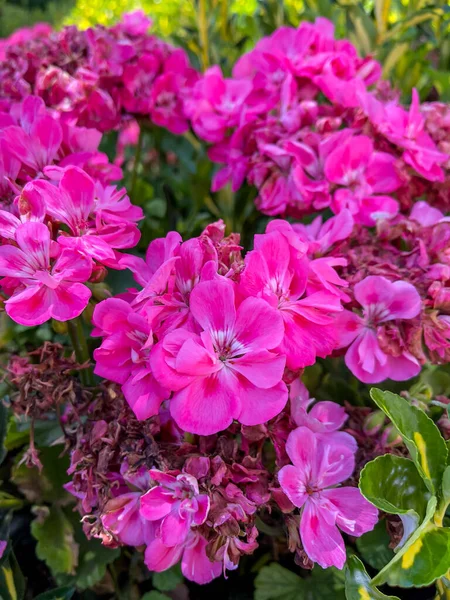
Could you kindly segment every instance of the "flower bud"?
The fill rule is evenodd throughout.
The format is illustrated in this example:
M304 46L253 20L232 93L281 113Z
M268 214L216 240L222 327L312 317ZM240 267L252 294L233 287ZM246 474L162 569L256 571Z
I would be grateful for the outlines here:
M380 410L376 410L366 417L365 422L364 420L363 431L367 434L365 435L374 436L380 431L384 424L386 419L385 414Z

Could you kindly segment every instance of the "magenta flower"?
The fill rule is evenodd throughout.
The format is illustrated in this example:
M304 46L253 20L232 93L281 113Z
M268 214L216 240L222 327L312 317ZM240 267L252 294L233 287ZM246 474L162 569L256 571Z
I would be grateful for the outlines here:
M304 254L306 246L291 229L286 234L292 236L292 245L288 242L288 238L276 230L266 234L255 236L255 250L248 253L246 257L246 266L241 278L241 288L245 294L263 298L274 308L283 319L284 327L284 336L277 350L286 356L286 364L289 369L296 370L315 363L316 356L326 357L335 349L337 341L335 332L334 313L342 311L339 296L324 289L305 296L309 273L309 261Z
M413 319L421 312L421 298L413 285L402 281L391 282L382 276L369 276L355 285L354 290L355 299L362 307L362 316L352 312L346 311L340 316L338 325L340 332L340 346L345 347L349 346L345 358L346 365L356 377L365 383L376 383L388 378L400 381L408 380L418 374L420 370L420 364L414 356L404 348L395 348L393 352L388 354L381 348L378 334L380 326L389 321Z
M287 400L287 388L282 380L285 363L284 355L270 351L280 344L283 334L282 318L265 301L255 298L246 298L237 308L233 283L220 277L197 284L190 295L190 310L200 330L200 334L181 329L168 333L154 349L151 356L151 366L157 380L175 392L170 402L170 411L178 426L189 432L207 435L226 429L235 419L246 425L255 425L271 419L281 411Z
M182 473L175 476L154 469L149 471L150 478L159 484L151 489L141 497L141 515L150 521L160 521L159 530L159 536L163 544L168 547L180 546L185 542L191 528L203 524L209 512L210 502L208 495L200 494L197 480L194 476L187 473Z
M354 217L355 221L368 226L373 226L378 218L395 216L399 209L397 201L390 197L381 194L393 192L400 187L401 181L395 169L395 157L387 153L374 151L373 141L368 137L361 135L349 138L330 153L325 163L325 174L329 181L343 187L335 191L331 207L334 212L338 213L344 208L348 208Z
M125 398L138 419L143 420L157 414L162 401L168 397L168 393L157 383L152 374L149 364L149 357L153 342L152 333L146 319L134 311L128 303L118 298L110 298L98 304L95 309L92 320L95 328L91 335L104 337L101 346L94 351L94 358L96 362L95 373L110 380L121 384Z
M131 212L128 204L122 194L118 193L113 197L109 191L107 199L102 198L96 203L96 190L94 182L84 171L76 167L67 167L64 171L57 187L46 180L38 180L26 185L42 195L47 214L57 221L65 224L69 229L71 235L61 234L57 241L64 247L84 252L89 256L101 262L114 261L115 257L114 248L127 248L135 246L139 239L140 235L135 223L135 213ZM120 215L122 207L126 209L121 221L114 214L112 205ZM102 204L106 206L106 223L102 223ZM132 220L126 220L130 215Z
M335 402L325 401L318 402L311 407L315 400L314 398L310 398L309 393L305 386L298 377L290 386L290 411L293 419L297 426L303 426L308 427L311 431L319 433L328 433L337 431L345 423L347 416L344 408Z
M319 436L306 427L299 427L290 434L286 446L286 451L293 464L285 466L277 474L282 489L292 503L301 510L300 535L303 546L310 559L318 563L323 569L332 566L342 569L346 559L345 543L338 529L355 537L373 529L378 520L378 510L363 497L357 487L335 487L351 476L355 465L353 452L347 444L328 443L326 437ZM349 435L340 433L341 437Z
M18 247L11 245L0 246L0 275L8 278L15 287L14 293L5 303L6 312L17 323L30 326L39 325L51 318L61 321L66 321L77 317L85 309L91 295L90 290L79 282L85 282L89 279L92 269L92 262L90 258L74 250L67 249L62 251L58 244L51 242L49 229L43 224L38 222L27 222L17 227L15 234L15 241ZM57 255L56 261L51 260Z

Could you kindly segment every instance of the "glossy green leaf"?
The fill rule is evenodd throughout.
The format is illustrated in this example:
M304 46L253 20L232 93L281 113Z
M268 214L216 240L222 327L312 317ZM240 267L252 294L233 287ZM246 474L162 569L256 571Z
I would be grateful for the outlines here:
M69 585L60 587L54 589L40 594L33 599L35 600L70 600L75 592L75 587Z
M0 561L0 600L22 600L25 593L25 580L13 551L10 543L9 543Z
M399 431L409 451L411 456L428 488L434 494L439 493L443 474L446 466L448 453L446 444L434 422L421 410L413 406L405 399L390 392L372 388L370 393L373 400L386 414Z
M379 591L376 587L372 585L371 580L365 569L363 564L355 555L348 557L345 573L345 584L346 600L400 600L394 596L387 596Z
M175 589L179 584L183 582L183 574L182 576L180 565L177 564L173 567L165 571L158 573L154 573L152 581L154 586L161 592L171 591Z
M442 483L442 492L443 500L448 503L450 502L450 466L445 469L443 476Z
M255 591L254 600L341 600L345 598L342 573L332 568L325 570L315 566L311 574L304 578L276 563L272 563L262 568L255 579Z
M366 533L356 539L356 545L359 553L365 562L375 569L380 570L392 559L394 555L393 550L389 547L390 537L387 531L385 519L379 521L373 530Z
M78 546L75 542L73 535L73 529L72 525L60 507L53 505L50 509L46 508L38 509L40 512L31 525L31 531L37 542L36 553L38 557L46 562L53 574L65 573L66 574L73 574L78 561Z
M359 487L364 497L381 510L393 514L416 514L416 525L422 522L426 514L427 504L430 495L413 461L407 458L386 454L375 459L367 464L361 472Z
M444 576L450 568L450 529L436 527L432 522L436 507L436 498L432 497L429 502L425 519L396 554L392 561L374 577L373 582L376 586L386 582L391 585L403 587L417 587L429 585L438 578Z

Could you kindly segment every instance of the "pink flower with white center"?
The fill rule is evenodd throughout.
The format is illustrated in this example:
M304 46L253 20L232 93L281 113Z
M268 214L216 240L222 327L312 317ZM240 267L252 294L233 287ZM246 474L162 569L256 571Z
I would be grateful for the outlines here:
M355 537L372 530L378 520L378 510L364 498L357 487L335 487L351 476L355 467L354 452L348 445L326 441L327 437L315 433L306 427L299 427L290 434L286 446L287 453L293 464L285 466L277 474L282 489L292 503L301 510L300 535L303 546L309 558L324 568L332 566L342 569L346 559L345 543L338 529Z
M158 484L141 497L141 516L150 521L159 522L159 536L163 544L168 547L180 546L184 544L191 528L203 524L207 517L210 506L209 495L200 493L197 479L188 473L181 473L176 476L154 469L149 471L150 478Z
M17 286L13 294L5 303L6 311L11 318L18 323L29 326L39 325L51 318L61 321L66 321L77 317L87 305L92 292L83 283L89 279L92 269L92 260L81 253L69 249L61 251L59 245L51 241L49 229L43 224L38 222L28 222L18 226L15 232L15 241L18 246L6 245L0 246L0 275L6 277ZM59 256L54 263L52 258L56 255Z
M343 187L335 191L331 205L331 209L337 214L345 208L349 209L356 222L369 226L373 226L379 217L392 217L396 215L399 209L397 201L391 197L379 194L389 193L398 189L402 183L395 169L395 157L387 153L374 151L373 141L368 136L358 135L348 139L329 154L325 164L325 175L329 181Z
M255 235L255 249L247 254L245 261L246 265L241 277L241 287L242 293L265 299L283 319L284 335L277 350L286 356L286 366L293 371L315 363L317 356L324 357L328 355L335 349L337 341L335 330L335 313L343 310L338 295L325 289L305 296L306 288L310 271L309 260L304 254L307 247L287 224L286 230L275 230L263 235Z
M149 363L150 351L153 345L153 336L149 325L146 319L133 310L130 304L119 298L109 298L98 304L95 308L92 320L95 328L91 335L104 337L101 346L94 351L94 358L96 362L95 373L110 380L121 384L125 398L138 419L143 420L158 414L162 401L168 397L168 392L157 383L152 374Z
M411 378L419 373L421 366L415 357L406 350L400 351L393 354L388 354L381 348L378 338L378 328L387 321L413 319L421 312L421 299L419 294L412 284L402 281L392 282L381 276L369 276L354 286L354 298L362 306L362 316L346 310L340 317L337 324L340 335L340 347L348 347L345 357L346 365L356 377L365 383L377 383L389 378L398 381L403 381Z
M207 435L226 429L235 419L246 425L255 425L270 420L282 410L287 400L287 388L282 379L286 360L282 354L270 351L279 345L283 336L282 318L263 299L247 298L236 308L234 285L230 280L218 278L200 283L190 293L190 311L201 331L199 335L182 328L168 333L152 352L150 362L157 381L175 391L170 403L171 414L179 427L188 432Z
M293 419L297 426L303 426L308 427L311 431L319 433L329 433L337 431L345 423L347 416L344 408L335 402L326 401L322 401L315 404L310 408L316 399L310 397L307 389L300 379L296 379L290 386L290 411Z
M96 204L96 194L94 181L82 170L76 167L67 167L64 172L59 182L58 187L45 180L37 180L26 185L41 195L46 207L47 214L57 221L66 224L71 234L61 234L57 240L62 246L84 252L89 256L101 262L115 261L115 248L127 248L135 246L141 235L135 223L124 218L118 222L103 224L101 214Z

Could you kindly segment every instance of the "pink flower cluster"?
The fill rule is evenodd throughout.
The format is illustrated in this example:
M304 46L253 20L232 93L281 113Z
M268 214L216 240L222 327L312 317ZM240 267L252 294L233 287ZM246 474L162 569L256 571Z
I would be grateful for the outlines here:
M378 511L363 498L356 487L340 486L354 473L356 442L350 434L339 431L346 419L345 409L332 402L318 402L309 410L313 401L298 377L290 385L290 403L278 417L267 424L255 426L232 426L217 435L197 436L188 444L165 408L145 422L145 432L135 431L134 444L138 445L139 453L120 444L117 438L133 420L111 407L99 411L105 419L85 421L87 428L79 438L79 444L72 454L72 464L69 471L74 480L65 487L79 499L79 511L83 513L86 533L100 538L109 546L124 544L145 549L145 563L151 571L164 571L180 561L185 578L204 585L224 572L237 569L241 555L253 553L258 546L258 531L255 525L257 515L271 514L282 523L285 519L295 524L288 541L289 548L300 561L315 561L324 567L333 566L342 568L345 561L345 546L339 530L356 537L372 529L378 520ZM276 470L269 466L264 442L273 437L277 451ZM141 465L143 453L153 466L148 469ZM154 449L147 446L151 438ZM131 467L130 458L137 462Z
M123 393L138 418L144 419L157 414L162 400L169 399L170 413L179 427L185 431L202 435L209 435L228 428L234 419L248 426L266 422L280 413L288 399L287 383L306 366L314 364L317 356L326 357L337 347L336 318L342 310L341 300L346 283L337 276L333 261L310 259L307 255L308 244L299 241L286 222L271 223L266 234L255 236L255 249L242 258L237 236L224 237L224 223L218 222L208 227L200 237L183 242L178 234L172 233L151 243L145 260L126 256L122 259L133 271L142 291L130 290L127 296L105 300L97 305L93 316L94 334L103 337L103 342L95 352L96 373L122 385Z
M0 262L1 288L7 298L5 304L6 311L15 321L23 325L38 325L51 318L61 321L67 321L79 315L87 306L91 293L86 284L102 280L107 268L121 268L119 249L135 247L140 237L137 223L143 216L142 209L132 206L124 189L118 189L110 182L122 178L121 170L108 162L107 156L97 150L102 135L97 131L63 123L45 107L43 100L34 96L28 96L24 101L13 105L9 112L0 112L0 188L2 203L0 211Z
M402 205L410 206L416 196L413 191L421 182L437 189L444 180L444 167L448 167L448 142L436 144L439 139L439 129L430 116L441 109L430 106L421 108L415 91L409 111L402 107L393 93L382 83L374 92L367 89L380 79L381 66L369 57L361 60L351 42L334 39L332 23L319 17L314 24L303 22L298 29L283 27L258 42L254 50L240 58L234 67L232 79L224 79L218 67L212 67L196 83L187 105L193 128L199 137L213 144L209 150L210 159L224 166L215 175L212 187L215 191L231 180L232 190L237 191L245 180L259 190L255 206L267 215L289 215L297 217L329 207L336 215L346 208L357 222L371 227L378 219L395 216Z
M198 77L197 72L191 67L186 53L147 33L152 23L141 10L124 15L121 22L110 28L99 26L82 31L73 26L54 31L44 24L18 31L0 45L0 108L21 100L31 94L42 97L47 105L60 113L63 121L97 129L103 132L117 127L125 116L142 116L150 118L154 123L177 134L183 133L189 126L185 110L185 102L192 86Z

